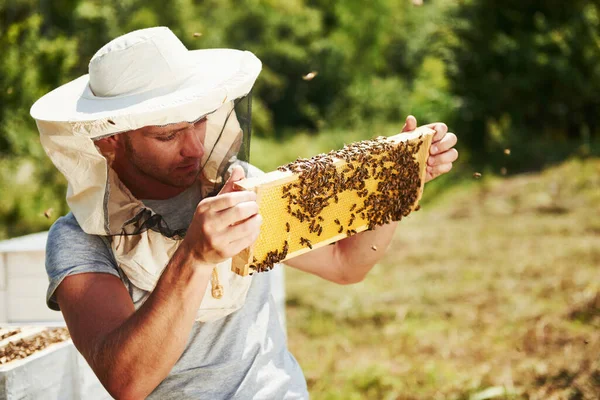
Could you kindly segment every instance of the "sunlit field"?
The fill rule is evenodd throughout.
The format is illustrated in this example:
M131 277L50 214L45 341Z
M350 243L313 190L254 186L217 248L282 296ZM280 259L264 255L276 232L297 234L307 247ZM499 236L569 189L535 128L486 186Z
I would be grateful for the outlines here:
M287 318L290 350L302 364L313 399L599 399L600 392L600 159L589 159L585 161L573 160L539 173L508 178L487 176L459 185L434 199L429 198L421 210L402 221L391 248L365 281L353 286L338 286L290 269L287 273Z

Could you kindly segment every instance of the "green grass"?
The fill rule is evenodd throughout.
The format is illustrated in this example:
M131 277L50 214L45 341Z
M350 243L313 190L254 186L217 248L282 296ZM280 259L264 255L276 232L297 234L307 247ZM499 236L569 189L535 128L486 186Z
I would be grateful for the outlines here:
M596 399L600 397L600 192L600 159L573 160L539 173L503 178L486 176L455 186L429 200L426 186L424 208L402 221L390 249L364 281L353 286L339 286L291 269L287 270L287 318L290 350L302 365L313 399Z

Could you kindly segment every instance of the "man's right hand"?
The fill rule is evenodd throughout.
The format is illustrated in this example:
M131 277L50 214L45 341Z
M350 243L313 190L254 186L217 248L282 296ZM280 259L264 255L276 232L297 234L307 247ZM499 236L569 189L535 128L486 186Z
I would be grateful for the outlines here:
M208 264L216 264L232 257L253 244L259 236L262 217L258 213L259 209L256 199L256 193L249 191L234 191L233 184L245 177L242 167L236 166L233 170L231 176L217 196L204 199L198 205L182 245L196 261Z

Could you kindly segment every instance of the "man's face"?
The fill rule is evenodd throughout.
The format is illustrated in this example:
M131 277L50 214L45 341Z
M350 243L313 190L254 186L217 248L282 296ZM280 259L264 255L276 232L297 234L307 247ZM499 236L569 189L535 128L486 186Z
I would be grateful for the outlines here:
M192 185L197 178L201 167L201 159L205 152L204 145L206 130L206 120L205 118L193 124L185 123L172 124L165 127L157 127L153 126L145 127L123 134L123 149L124 160L120 160L120 165L129 167L128 175L137 176L142 181L150 182L154 180L171 187L178 188L186 188Z

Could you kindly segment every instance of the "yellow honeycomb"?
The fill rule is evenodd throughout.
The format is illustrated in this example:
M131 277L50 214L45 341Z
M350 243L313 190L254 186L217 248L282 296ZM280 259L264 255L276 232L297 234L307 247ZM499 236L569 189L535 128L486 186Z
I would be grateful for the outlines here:
M256 191L259 211L263 219L260 235L252 247L233 257L232 269L235 273L244 276L254 271L252 266L267 260L270 252L279 252L279 256L273 261L280 262L339 240L369 228L369 216L364 208L365 196L359 196L359 190L345 190L337 194L337 202L331 200L313 219L301 221L289 213L299 210L298 204L290 204L290 199L285 197L284 188L299 182L299 174L289 171L276 170L258 178L250 178L237 183L238 189ZM418 194L410 209L413 210L421 197L424 183L426 163L434 131L428 128L420 128L412 132L400 134L385 139L397 147L401 142L422 143L414 157L419 166L420 186ZM375 178L377 171L373 170L364 181L364 189L370 193L377 192L380 179ZM337 159L333 164L339 174L359 166L357 161L352 161L350 167L344 159ZM311 229L311 223L320 225L320 230ZM287 241L286 258L281 256ZM382 163L382 167L389 167L392 162ZM320 185L331 185L330 181L323 181ZM384 154L374 157L381 159Z

